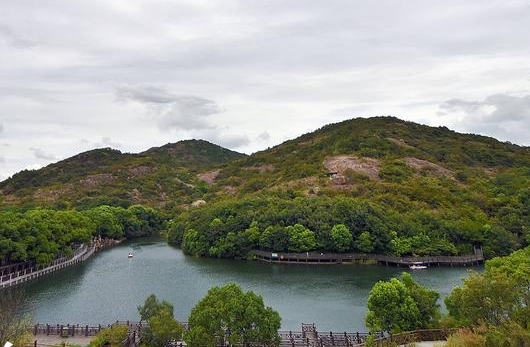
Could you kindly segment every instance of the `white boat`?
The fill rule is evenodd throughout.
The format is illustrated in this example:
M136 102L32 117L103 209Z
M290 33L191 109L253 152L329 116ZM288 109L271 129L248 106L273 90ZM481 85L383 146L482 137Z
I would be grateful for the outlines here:
M129 251L128 258L132 258L133 256L134 255L130 252Z
M427 266L421 263L415 263L409 266L409 268L413 270L423 269L427 269Z

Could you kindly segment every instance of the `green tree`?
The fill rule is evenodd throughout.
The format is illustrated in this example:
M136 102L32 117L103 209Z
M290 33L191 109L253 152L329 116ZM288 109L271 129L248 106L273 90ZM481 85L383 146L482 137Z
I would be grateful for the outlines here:
M184 330L183 326L176 321L173 311L173 307L168 301L159 301L153 293L145 301L143 305L138 306L138 311L142 320L146 320L148 322L148 326L142 332L142 345L149 347L162 347L167 346L169 342L180 339Z
M147 320L165 310L173 312L174 308L170 303L164 300L159 302L156 295L152 294L147 297L143 305L137 307L141 320Z
M287 232L289 236L289 251L294 252L305 252L310 251L315 249L317 244L315 234L314 232L306 228L300 224L295 224L294 226L290 226L286 228Z
M278 251L287 251L289 244L289 234L286 228L278 226L268 226L260 236L259 243L261 248L269 250Z
M495 258L486 262L486 272L479 274L473 274L465 280L463 286L454 289L450 296L446 298L445 302L451 316L464 325L476 325L481 323L498 326L507 320L511 320L519 324L523 327L527 327L530 323L530 246L522 250L517 251L508 256Z
M351 245L353 237L351 232L348 227L343 224L336 224L332 229L330 233L330 240L332 249L339 252L345 252L350 250Z
M243 292L239 286L233 283L220 287L214 287L210 289L205 297L192 309L189 319L189 330L184 335L184 339L189 347L215 347L224 339L231 345L249 346L253 345L268 346L278 346L280 341L277 332L280 327L281 320L279 314L270 307L265 307L262 297L252 292Z
M373 252L374 248L370 233L367 231L365 231L360 234L358 238L355 242L355 246L360 252L365 253L369 253Z
M118 238L123 237L124 233L123 226L120 222L117 216L117 212L122 208L116 207L112 207L103 205L83 212L86 215L96 224L96 233L102 237L113 238L117 239Z
M405 284L396 278L392 278L389 282L381 281L377 282L370 292L368 300L368 312L366 318L366 323L369 329L373 331L386 331L390 333L396 333L404 331L413 330L421 326L421 313L417 304Z
M440 296L438 292L429 289L415 281L409 273L404 272L401 276L401 280L404 284L419 310L420 314L420 324L419 328L425 329L437 327L440 317L440 307L438 303Z

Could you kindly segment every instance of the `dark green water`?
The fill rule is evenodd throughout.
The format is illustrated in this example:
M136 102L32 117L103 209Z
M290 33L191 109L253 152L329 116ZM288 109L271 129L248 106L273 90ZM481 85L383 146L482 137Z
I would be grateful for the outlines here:
M84 264L50 275L40 280L25 285L27 297L24 309L31 313L35 323L68 323L89 324L108 323L118 320L138 320L137 307L151 293L174 304L176 318L185 322L191 309L211 286L237 281L245 290L252 290L263 296L266 304L279 311L282 318L282 329L299 329L301 323L316 323L319 330L350 331L365 331L364 321L368 292L376 281L389 279L404 270L379 266L345 265L324 265L320 266L271 264L249 261L206 259L199 259L186 256L178 249L168 246L163 240L136 240L99 253ZM454 286L459 285L468 272L466 268L432 268L427 270L413 272L415 279L447 296ZM134 258L128 260L127 255L130 250L134 253Z

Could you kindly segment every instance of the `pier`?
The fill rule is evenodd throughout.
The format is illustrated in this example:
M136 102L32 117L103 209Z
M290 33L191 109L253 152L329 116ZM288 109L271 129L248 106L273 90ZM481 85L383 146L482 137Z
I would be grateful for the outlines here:
M359 263L374 262L388 266L408 267L414 265L420 264L430 266L472 266L480 264L484 262L484 257L482 249L476 249L473 255L452 256L430 256L414 257L410 256L404 257L400 257L388 255L353 253L320 253L316 252L298 253L287 253L264 251L259 250L254 252L257 260L266 262L277 263L304 264L330 264Z

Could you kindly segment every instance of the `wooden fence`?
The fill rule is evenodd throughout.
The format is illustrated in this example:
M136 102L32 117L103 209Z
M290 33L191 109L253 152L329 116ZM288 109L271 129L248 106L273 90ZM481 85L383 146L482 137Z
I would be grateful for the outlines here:
M381 264L397 266L411 266L419 263L434 266L461 266L476 265L484 262L484 257L481 249L476 249L475 254L459 256L435 256L413 257L400 257L387 255L354 253L320 253L316 252L298 253L287 253L264 251L258 250L254 252L257 260L268 262L310 264L338 264L348 262L359 262L374 261Z

